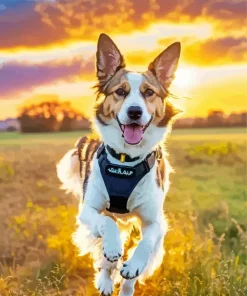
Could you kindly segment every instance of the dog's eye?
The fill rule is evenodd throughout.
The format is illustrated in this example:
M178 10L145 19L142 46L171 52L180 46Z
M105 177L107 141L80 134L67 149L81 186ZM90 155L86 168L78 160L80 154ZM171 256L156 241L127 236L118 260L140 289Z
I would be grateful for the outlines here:
M154 93L155 92L151 89L147 89L144 93L144 94L145 97L149 97L153 95Z
M118 88L115 92L117 95L122 96L126 96L127 94L127 92L122 88Z

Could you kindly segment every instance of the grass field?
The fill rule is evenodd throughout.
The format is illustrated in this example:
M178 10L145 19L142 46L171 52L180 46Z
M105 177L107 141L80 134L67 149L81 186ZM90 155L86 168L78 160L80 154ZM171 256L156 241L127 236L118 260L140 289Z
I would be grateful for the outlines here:
M165 242L166 256L160 269L143 285L137 284L136 295L141 296L200 296L247 295L246 262L246 211L247 207L246 194L246 130L241 129L215 129L175 130L169 137L167 144L169 159L176 173L171 175L171 187L166 200L164 209L169 221L170 229ZM71 242L71 234L75 228L75 217L77 210L77 201L70 195L66 195L59 188L59 182L56 177L55 164L83 133L34 134L24 135L13 133L0 133L0 295L32 296L71 295L93 296L99 295L93 286L93 275L92 262L88 256L78 257L77 251ZM140 234L137 229L133 229L133 239ZM117 295L117 287L114 295Z

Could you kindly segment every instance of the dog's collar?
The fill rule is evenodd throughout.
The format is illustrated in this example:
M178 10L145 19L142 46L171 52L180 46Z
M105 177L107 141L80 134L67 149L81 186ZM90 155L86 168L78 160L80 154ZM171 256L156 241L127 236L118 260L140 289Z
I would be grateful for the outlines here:
M107 145L105 146L103 142L99 147L97 153L97 158L101 155L103 151L107 149L107 150L110 154L110 155L119 160L123 163L126 162L133 162L140 159L140 157L131 158L129 155L121 153L118 154L114 149ZM158 146L156 150L152 151L146 158L147 160L152 155L154 155L154 159L160 160L162 157L162 151L161 146Z
M117 153L114 149L107 145L106 144L106 148L109 154L116 159L122 162L122 163L127 162L132 162L136 161L140 159L140 157L135 157L133 158L131 157L127 154L121 153Z

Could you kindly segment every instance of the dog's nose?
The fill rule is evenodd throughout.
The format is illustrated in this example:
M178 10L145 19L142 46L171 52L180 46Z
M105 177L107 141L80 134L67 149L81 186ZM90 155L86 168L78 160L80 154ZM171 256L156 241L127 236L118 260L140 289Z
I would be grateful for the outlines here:
M128 109L127 113L129 118L133 120L136 120L140 118L141 117L143 112L141 107L137 106L130 106Z

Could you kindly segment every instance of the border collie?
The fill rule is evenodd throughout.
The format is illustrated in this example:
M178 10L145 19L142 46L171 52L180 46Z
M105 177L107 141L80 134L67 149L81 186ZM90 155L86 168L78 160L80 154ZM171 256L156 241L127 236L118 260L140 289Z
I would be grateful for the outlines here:
M174 78L180 54L180 42L174 43L167 48L150 63L145 73L126 71L124 59L114 42L105 34L101 34L98 41L96 59L98 85L96 85L98 94L95 103L94 124L99 136L95 138L90 136L79 139L75 148L67 152L57 166L58 176L62 183L62 188L75 194L80 200L78 218L78 228L72 237L82 256L90 252L94 261L95 275L95 285L101 295L112 295L115 282L120 284L120 296L132 296L134 292L134 287L137 280L143 282L146 278L151 276L162 263L164 252L163 241L168 228L163 209L164 200L169 188L169 175L172 170L167 159L163 142L171 127L173 120L180 111L172 105L169 99L169 88ZM141 228L141 239L135 248L124 253L124 247L132 228L135 223Z

